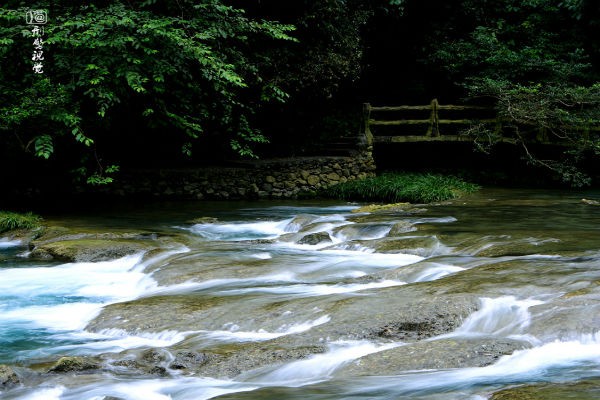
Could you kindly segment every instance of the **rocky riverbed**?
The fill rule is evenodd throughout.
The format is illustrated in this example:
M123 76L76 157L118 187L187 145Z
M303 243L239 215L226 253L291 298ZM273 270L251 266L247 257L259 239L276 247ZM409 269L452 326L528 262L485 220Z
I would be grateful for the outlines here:
M600 256L600 210L578 200L585 196L538 192L486 191L459 201L424 206L404 204L358 210L358 205L233 203L197 204L163 210L156 220L141 211L123 220L105 216L47 219L47 228L33 234L22 232L3 237L0 264L1 315L0 392L7 399L47 398L52 399L133 399L262 398L270 396L281 398L506 398L514 393L530 396L570 389L585 399L596 392L597 364L600 360L599 330Z

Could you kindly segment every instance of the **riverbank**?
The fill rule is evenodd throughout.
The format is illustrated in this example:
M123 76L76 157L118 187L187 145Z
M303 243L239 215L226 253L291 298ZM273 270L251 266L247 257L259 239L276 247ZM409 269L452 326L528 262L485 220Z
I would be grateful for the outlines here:
M271 159L232 163L226 165L179 168L122 168L112 184L96 186L82 184L72 185L65 176L52 179L40 179L30 182L19 182L6 188L5 194L0 200L0 205L30 204L42 201L56 202L76 200L89 201L100 199L116 201L120 198L133 199L137 201L150 201L154 199L201 200L272 199L292 199L304 196L315 196L319 191L337 184L374 176L376 167L371 152L371 146L355 151L352 156L320 157L300 157L280 159Z

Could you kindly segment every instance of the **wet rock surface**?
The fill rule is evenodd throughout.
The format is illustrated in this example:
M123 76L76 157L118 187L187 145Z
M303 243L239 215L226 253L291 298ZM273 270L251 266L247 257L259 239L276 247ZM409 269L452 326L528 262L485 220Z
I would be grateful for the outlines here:
M73 262L95 262L112 260L143 251L151 249L149 245L135 241L84 239L82 240L71 240L59 241L36 246L31 253L31 257L46 259L55 259L60 261Z
M259 233L244 231L236 238L229 231L213 239L181 227L191 217L187 215L163 231L182 229L189 249L163 258L157 256L167 253L165 235L150 232L118 232L101 236L97 233L60 230L34 242L40 247L74 241L132 242L150 246L144 261L151 288L136 299L107 305L85 329L101 334L117 329L116 341L124 337L147 344L100 354L95 369L75 367L48 373L48 361L41 361L31 373L14 366L25 387L63 385L69 398L106 382L145 385L152 393L177 398L168 386L177 384L177 393L192 393L224 388L208 378L225 378L238 388L267 376L269 380L261 390L245 395L237 393L230 398L290 397L322 399L329 398L380 398L459 399L493 394L484 392L507 386L506 382L527 383L530 370L518 375L523 364L534 373L549 371L548 379L579 377L593 369L596 335L600 327L600 280L596 207L572 204L558 220L563 222L572 217L573 206L584 216L569 228L547 226L548 209L556 203L524 200L515 205L525 220L516 228L511 225L517 219L504 208L494 209L495 200L485 202L483 211L456 204L430 205L426 215L410 213L408 209L349 216L348 205L329 207L322 215L300 214L285 227L287 205L273 207L275 217L243 215L239 225L263 228ZM569 384L544 384L510 388L494 393L493 398L557 398L596 398L597 384L584 382ZM278 373L284 368L307 377L326 381L294 389ZM295 245L304 237L333 237L335 244L319 249ZM545 367L546 357L516 337L528 337L535 346L547 346L558 354ZM200 222L238 228L230 215L215 213L223 223L209 220ZM504 356L523 350L520 354L484 371L460 370L490 366ZM561 359L571 342L580 345L572 358ZM102 394L129 398L114 385ZM290 364L316 357L316 362ZM210 210L190 215L214 215ZM500 216L490 220L489 212Z
M596 379L592 379L579 382L571 383L546 383L509 388L496 392L491 395L490 400L513 400L517 399L522 400L596 400L600 398L600 380Z
M307 234L298 241L299 244L317 245L323 243L331 243L331 239L328 233L326 232L319 232L317 233Z
M275 367L280 364L305 358L317 354L322 353L326 351L326 346L320 345L300 344L288 338L283 338L261 343L250 343L246 344L225 346L218 352L209 357L209 361L204 363L193 369L196 374L220 378L232 378L241 374L264 367Z
M209 362L210 356L205 353L187 350L184 350L176 352L173 362L168 366L172 369L179 370L191 370L196 369L205 364Z
M79 230L58 226L48 226L43 229L38 237L29 243L31 250L29 257L36 259L49 260L55 260L65 262L95 262L112 260L136 253L160 248L163 244L174 241L167 235L144 231L107 232L92 230Z
M55 373L62 373L79 372L100 369L100 363L96 360L92 358L84 357L62 357L51 367L49 368L48 372Z
M309 321L330 314L333 322L316 326L302 335L317 339L327 337L331 339L362 338L397 340L419 340L452 331L461 324L464 319L478 307L478 297L465 295L426 296L428 289L426 285L418 287L399 286L378 290L378 296L348 296L344 295L298 299L271 304L260 297L251 298L231 296L222 297L192 296L155 296L106 306L98 317L91 321L86 329L95 332L112 328L122 329L129 332L144 331L160 331L175 329L179 331L208 330L219 330L235 319L241 330L252 330L257 325L268 331L276 331L290 323L290 314L296 319ZM170 313L162 312L166 307Z
M16 385L20 383L20 379L15 372L11 367L6 365L0 364L0 389L7 389Z
M509 339L489 338L448 338L429 341L424 341L405 345L392 349L383 351L363 357L353 362L339 373L340 376L367 375L394 375L406 371L437 369L480 367L489 365L497 361L501 356L511 354L516 350L532 347L528 343Z
M398 304L394 310L390 310L384 324L377 324L367 333L367 338L377 338L398 341L416 341L451 332L458 328L469 315L477 310L478 304L476 299L465 296L451 296L453 297L430 299L411 299L402 304Z
M255 343L250 342L242 343L223 344L206 351L202 351L186 348L148 349L140 353L133 350L116 355L107 356L107 362L114 370L127 375L133 374L155 376L168 376L174 374L194 375L218 378L233 378L241 374L264 367L275 367L280 364L301 359L325 352L327 348L325 344L312 344L303 339L295 339L286 337Z

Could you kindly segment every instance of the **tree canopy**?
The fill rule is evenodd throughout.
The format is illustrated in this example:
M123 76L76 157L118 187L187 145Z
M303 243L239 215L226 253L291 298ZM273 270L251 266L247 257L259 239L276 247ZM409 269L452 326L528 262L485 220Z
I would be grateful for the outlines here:
M20 150L71 170L91 183L107 182L122 162L182 158L215 160L236 156L297 154L327 139L357 129L360 103L367 101L386 103L424 102L436 97L447 103L470 99L494 105L513 130L544 127L550 134L568 138L576 145L559 160L541 160L522 146L530 162L552 168L573 182L586 183L570 166L580 158L600 152L597 140L581 133L600 122L599 70L600 48L594 34L600 26L600 6L595 0L462 0L423 2L415 0L335 0L282 2L278 0L245 1L233 0L191 0L139 1L105 0L93 3L68 1L6 2L0 10L0 140L9 156ZM29 10L47 10L49 20L43 27L44 73L32 71L32 27L24 17ZM472 133L491 137L485 127L473 127Z
M279 99L285 95L264 67L267 60L253 42L292 40L293 26L246 17L244 11L215 0L196 2L180 0L173 2L142 1L133 6L130 2L106 1L93 4L65 1L49 3L39 2L25 8L14 2L1 10L0 45L0 126L14 135L24 149L46 159L52 157L57 144L69 136L92 152L82 152L87 157L93 154L94 173L82 170L90 182L100 182L110 170L97 158L105 136L112 130L129 137L119 143L144 149L144 135L150 130L161 132L160 140L169 148L174 141L184 154L191 155L193 141L206 131L219 131L238 154L253 155L249 143L266 141L265 137L250 126L249 119L261 103ZM49 11L49 21L45 26L45 66L43 74L32 74L30 61L32 36L24 17L29 8ZM133 135L122 127L138 126L140 131Z

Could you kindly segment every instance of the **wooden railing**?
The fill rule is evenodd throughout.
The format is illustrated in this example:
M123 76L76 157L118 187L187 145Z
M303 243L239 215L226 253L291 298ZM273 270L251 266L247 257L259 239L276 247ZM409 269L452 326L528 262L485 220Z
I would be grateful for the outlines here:
M487 123L500 125L496 118L440 118L440 112L444 115L444 111L459 112L475 112L490 113L494 110L489 107L458 105L441 105L434 98L429 105L417 105L385 106L375 107L366 102L363 106L364 130L368 142L408 142L431 141L469 141L473 140L469 136L454 133L448 134L444 132L446 126L468 126L475 123ZM421 126L424 128L417 134L405 134L401 132L391 135L372 134L371 126L384 126L409 127ZM391 113L396 115L409 113L414 114L428 112L428 118L417 119L413 118L384 118ZM375 113L378 118L373 118Z

